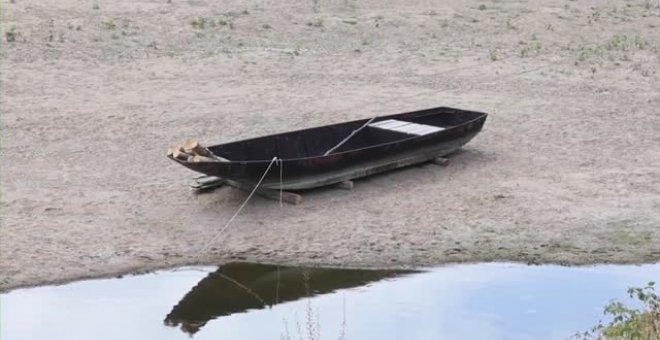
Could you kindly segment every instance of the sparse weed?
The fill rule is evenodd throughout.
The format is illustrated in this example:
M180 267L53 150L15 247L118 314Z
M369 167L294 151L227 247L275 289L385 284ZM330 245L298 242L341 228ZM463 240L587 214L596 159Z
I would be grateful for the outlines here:
M207 19L203 17L196 17L191 23L192 27L198 29L205 29L207 24Z
M307 298L304 313L304 320L299 320L296 313L296 319L294 324L297 335L296 339L301 340L321 340L320 308L312 306L312 290L309 283L310 279L310 276L308 272L303 272L303 282L306 292ZM342 303L342 318L340 326L340 333L337 338L337 340L346 340L346 331L347 327L346 314L346 301L344 296ZM284 330L280 335L280 340L292 340L293 338L289 330L288 320L282 319Z
M614 35L606 42L605 47L608 50L626 50L628 46L628 37L624 35Z
M5 33L5 37L7 42L10 43L15 42L18 38L20 35L20 33L16 31L15 27L11 26Z
M650 46L650 42L641 36L637 35L633 37L625 35L615 35L611 37L603 43L590 46L586 46L581 48L578 53L578 61L582 62L596 56L603 57L606 52L626 52L632 50L642 50ZM623 54L621 61L631 61L630 57L626 54Z
M599 9L595 8L592 8L592 12L588 17L588 23L591 24L599 21L601 17L601 13Z
M533 40L530 44L525 44L526 46L520 50L520 55L522 57L536 56L540 55L542 48L541 42L537 40Z
M268 24L263 24L262 27L262 29L268 30L272 29L272 26Z
M485 4L481 4L478 6L478 10L483 11L487 9L487 6Z
M514 24L513 19L509 18L511 19L507 19L506 24L507 29L512 30L516 30L519 28Z
M638 35L632 38L626 35L614 35L607 41L605 45L605 49L610 50L621 51L625 51L631 48L643 49L649 45L648 41L642 37Z
M116 23L113 22L115 21L110 20L108 21L103 21L101 24L102 28L108 30L115 30L117 27Z
M318 18L312 21L307 23L307 26L314 27L319 27L319 28L324 26L324 22L322 18Z
M578 60L579 62L583 62L595 56L601 56L605 53L604 52L603 48L600 46L586 46L581 48L578 54Z
M633 44L636 48L641 49L642 49L646 48L649 44L648 40L647 40L642 37L638 35L637 34L634 38L634 42Z
M501 59L501 49L499 48L494 48L489 51L490 60L494 62L495 61L497 61Z

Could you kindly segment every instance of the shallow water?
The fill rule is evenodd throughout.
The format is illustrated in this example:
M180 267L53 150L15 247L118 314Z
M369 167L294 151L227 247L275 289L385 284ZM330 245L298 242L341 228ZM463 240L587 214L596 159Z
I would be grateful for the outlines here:
M310 328L324 339L565 339L576 332L590 329L602 316L602 307L613 297L627 302L626 288L630 286L641 286L660 277L660 265L569 267L494 263L444 266L420 272L311 269L244 264L230 264L215 268L190 268L122 278L85 281L64 285L15 290L1 296L0 339L15 340L30 339L187 339L191 336L196 339L308 339Z

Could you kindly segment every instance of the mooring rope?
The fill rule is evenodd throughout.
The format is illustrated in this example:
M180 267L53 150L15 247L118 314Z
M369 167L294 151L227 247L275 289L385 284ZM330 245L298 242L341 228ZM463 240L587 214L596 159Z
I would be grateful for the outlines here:
M256 192L270 170L273 164L277 163L281 164L281 160L274 156L262 176L248 196L238 209L219 231L215 234L211 240L204 245L196 255L194 259L198 259L202 255L232 223ZM268 305L266 301L248 287L242 284L236 280L222 273L215 272L211 275L217 275L235 284L240 288L243 289L256 298L265 306ZM282 186L282 170L280 166L280 189ZM280 192L280 205L281 203L281 194Z
M249 201L256 192L270 170L273 164L277 162L278 158L274 156L267 168L254 188L250 193L246 199L239 208L220 230L219 230L209 242L207 242L203 248L201 248L196 257L199 258L217 239L230 225L239 214Z
M368 121L358 128L352 131L350 134L337 144L328 150L323 154L323 156L327 156L328 155L340 147L344 144L356 134L370 124L373 120L377 118L378 117L372 117L372 118L368 120Z
M217 272L215 272L210 275L215 275L219 276L224 279L233 283L240 288L241 288L257 299L261 303L262 303L264 307L269 305L264 299L251 289L228 275Z
M279 174L280 176L279 181L280 179L279 196L279 204L281 208L283 205L282 200L283 202L283 160L280 158L278 158L276 162L279 168L280 172Z

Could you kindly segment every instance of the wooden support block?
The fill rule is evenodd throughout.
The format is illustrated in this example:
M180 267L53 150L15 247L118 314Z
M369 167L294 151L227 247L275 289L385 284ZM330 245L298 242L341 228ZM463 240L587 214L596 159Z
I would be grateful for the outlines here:
M242 183L213 176L203 176L195 179L190 185L190 187L197 192L206 192L222 186L226 184L243 191L250 192L255 188L253 186L242 184ZM277 201L280 201L280 190L262 188L258 188L255 193L265 198ZM296 205L302 203L302 196L293 192L282 191L282 201L291 204Z
M352 190L354 186L354 182L350 180L348 180L335 184L335 187L341 189L348 190Z
M434 158L431 162L437 165L445 167L449 165L449 159L442 157L436 157L438 158Z
M210 176L204 176L199 178L198 178L194 181L196 182L203 185L208 185L214 183L226 181L226 180L220 177Z
M265 198L278 201L280 200L280 192L279 190L263 188L258 188L255 193ZM294 205L299 205L302 201L302 196L298 194L290 192L282 191L282 201ZM254 189L254 187L237 182L229 180L228 179L227 184L243 191L250 192Z
M226 180L222 178L213 176L204 176L194 180L190 185L192 189L198 192L209 191L216 188L220 187L226 184Z

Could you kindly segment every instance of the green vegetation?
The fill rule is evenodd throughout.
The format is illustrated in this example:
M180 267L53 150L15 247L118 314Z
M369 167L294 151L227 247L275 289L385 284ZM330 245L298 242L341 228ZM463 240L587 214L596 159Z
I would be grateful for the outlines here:
M655 291L655 282L649 282L645 287L639 288L628 288L628 294L632 299L636 299L641 306L637 308L629 307L618 301L612 301L605 306L604 310L604 314L613 318L609 323L605 324L601 322L591 330L575 336L575 338L588 340L592 339L605 340L655 340L660 339L660 296Z
M521 45L525 46L521 49L520 54L520 56L523 57L536 56L540 55L540 53L542 49L542 45L538 38L537 34L535 33L534 33L531 38L531 42L528 43L523 41L520 41L520 45Z
M629 37L626 35L615 35L609 39L605 45L606 50L616 50L625 51L634 48L643 49L649 45L648 41L640 36Z
M588 23L591 24L599 21L601 17L601 13L599 9L595 8L592 8L592 12L588 17Z
M506 24L507 29L512 30L516 30L519 28L513 23L513 19L507 19Z
M529 44L525 43L525 47L522 48L520 52L520 56L523 57L536 56L540 55L541 49L542 51L542 46L540 42L538 41L533 41Z
M207 19L203 17L196 17L191 23L192 27L198 29L205 29L207 25Z
M489 51L489 55L492 62L493 60L493 62L501 59L501 49L499 48L494 48Z
M308 26L313 27L322 27L324 26L324 22L322 18L318 18L313 21L307 23Z
M621 35L615 35L611 37L603 43L589 46L585 46L580 49L578 53L578 61L585 61L595 56L602 57L607 52L624 52L632 50L643 50L650 46L649 41L639 35L631 36L623 34ZM628 56L624 56L624 60L626 60Z
M117 27L117 25L111 20L107 21L105 21L101 23L102 28L106 29L107 30L115 30Z

